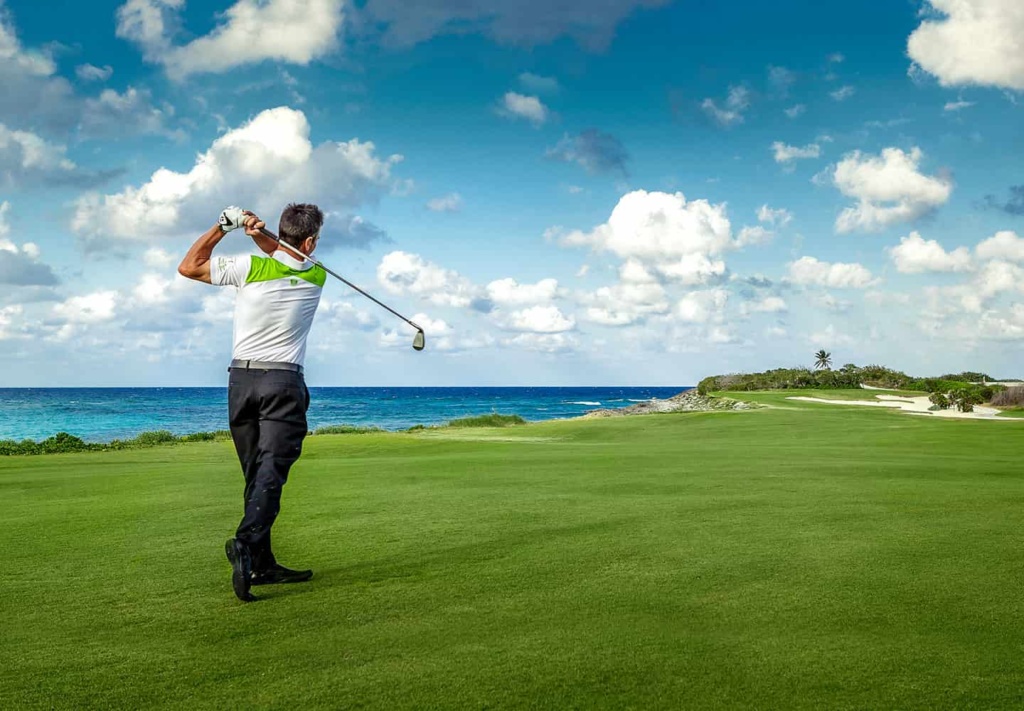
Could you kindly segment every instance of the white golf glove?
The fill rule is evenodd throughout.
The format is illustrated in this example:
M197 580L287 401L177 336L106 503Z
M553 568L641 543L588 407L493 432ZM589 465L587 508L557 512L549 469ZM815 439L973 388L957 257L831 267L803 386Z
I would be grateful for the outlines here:
M227 233L237 228L244 226L244 223L248 216L244 214L243 209L235 206L231 206L224 209L219 217L218 222L223 232Z

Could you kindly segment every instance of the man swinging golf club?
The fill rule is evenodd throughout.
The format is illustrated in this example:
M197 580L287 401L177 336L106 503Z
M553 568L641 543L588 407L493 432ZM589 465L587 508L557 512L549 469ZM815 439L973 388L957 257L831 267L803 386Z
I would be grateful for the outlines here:
M228 399L230 430L245 479L244 515L234 537L226 542L226 554L232 566L232 583L235 595L244 602L255 600L249 586L309 581L312 570L291 570L277 563L271 547L271 529L279 511L282 490L292 465L298 460L307 431L308 392L303 375L306 341L328 272L308 256L315 250L324 218L319 207L309 204L289 204L281 214L278 240L264 230L265 224L254 214L236 207L225 208L216 224L193 244L179 266L180 275L212 285L238 287L234 321L233 359L230 366ZM241 226L267 256L213 257L212 252L225 234Z

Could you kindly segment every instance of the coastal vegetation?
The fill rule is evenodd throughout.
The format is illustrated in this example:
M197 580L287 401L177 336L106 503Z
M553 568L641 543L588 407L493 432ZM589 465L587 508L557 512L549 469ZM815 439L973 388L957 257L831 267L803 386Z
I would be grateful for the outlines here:
M239 474L230 441L219 440L143 449L0 459L0 486L4 493L4 534L0 539L4 664L0 666L0 708L514 708L1019 708L1021 691L1020 532L1024 526L1024 439L991 422L904 416L884 409L830 407L787 399L793 392L721 393L775 406L731 415L700 413L549 422L506 428L497 439L484 430L463 429L428 437L387 432L311 437L288 485L287 501L274 532L280 562L317 571L309 585L260 587L258 603L242 607L233 596L221 546L237 519Z

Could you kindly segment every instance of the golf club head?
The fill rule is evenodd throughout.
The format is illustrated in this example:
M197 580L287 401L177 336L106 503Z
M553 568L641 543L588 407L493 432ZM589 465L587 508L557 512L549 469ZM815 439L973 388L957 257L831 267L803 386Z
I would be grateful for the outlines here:
M418 330L414 338L413 344L413 348L418 351L424 350L425 344L425 335L422 330Z

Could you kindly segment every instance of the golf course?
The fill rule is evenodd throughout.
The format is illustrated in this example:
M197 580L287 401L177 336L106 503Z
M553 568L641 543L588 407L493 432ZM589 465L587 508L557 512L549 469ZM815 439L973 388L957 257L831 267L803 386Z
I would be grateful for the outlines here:
M243 479L230 441L200 442L131 450L0 458L3 533L0 539L0 709L522 708L1011 709L1024 704L1024 421L953 420L787 399L787 392L719 393L767 407L736 411L557 421L510 427L313 436L291 474L273 537L282 564L315 569L311 583L252 588L259 601L244 605L233 596L223 544L238 523ZM859 394L812 390L800 394L840 398Z

